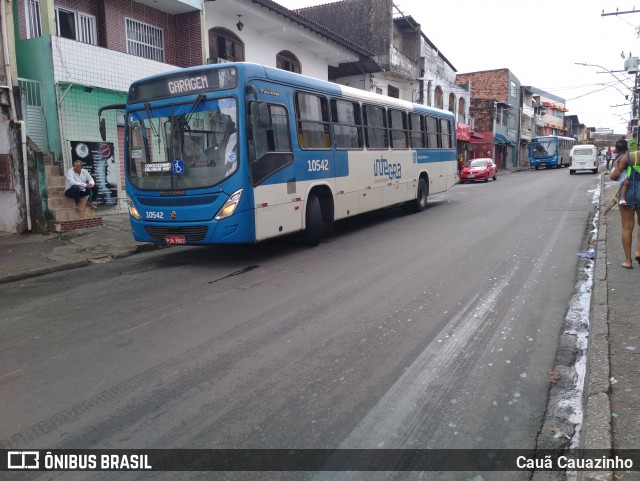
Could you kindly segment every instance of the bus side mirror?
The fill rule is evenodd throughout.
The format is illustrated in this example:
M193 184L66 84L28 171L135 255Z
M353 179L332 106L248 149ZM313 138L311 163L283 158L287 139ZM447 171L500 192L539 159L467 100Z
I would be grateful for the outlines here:
M112 104L110 105L106 105L98 109L99 127L100 134L103 141L106 141L106 131L105 120L101 117L103 110L125 110L126 106L125 104Z
M105 119L103 118L102 117L99 121L99 129L101 137L103 142L106 141L106 128Z

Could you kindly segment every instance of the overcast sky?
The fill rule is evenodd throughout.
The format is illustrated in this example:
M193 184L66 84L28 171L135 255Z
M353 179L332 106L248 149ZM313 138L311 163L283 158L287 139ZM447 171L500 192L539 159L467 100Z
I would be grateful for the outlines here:
M413 17L421 26L423 32L460 73L503 68L509 68L522 84L539 88L565 99L569 115L578 115L580 122L590 127L613 128L616 133L626 134L626 127L631 115L631 99L635 77L624 72L615 72L623 69L624 60L621 55L640 57L640 42L636 31L640 23L640 0L637 13L613 16L602 16L602 12L629 11L635 8L634 1L537 0L526 5L522 2L510 0L460 0L454 1L394 0L400 11ZM287 8L292 9L331 2L323 0L274 0ZM578 66L576 62L588 63L605 67Z

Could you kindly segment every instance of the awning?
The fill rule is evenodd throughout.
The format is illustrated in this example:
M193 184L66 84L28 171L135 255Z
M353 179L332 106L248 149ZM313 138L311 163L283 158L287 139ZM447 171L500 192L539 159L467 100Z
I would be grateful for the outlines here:
M471 143L485 143L492 144L492 133L491 131L487 132L482 132L472 131L471 134L469 141Z
M502 134L496 133L493 139L495 144L511 144L511 142L507 137Z

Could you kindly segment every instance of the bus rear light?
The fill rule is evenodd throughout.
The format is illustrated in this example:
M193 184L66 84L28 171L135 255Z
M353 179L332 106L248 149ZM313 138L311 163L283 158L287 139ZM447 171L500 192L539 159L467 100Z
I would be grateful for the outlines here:
M231 195L222 207L214 218L216 220L221 220L233 215L238 206L244 189L240 189Z

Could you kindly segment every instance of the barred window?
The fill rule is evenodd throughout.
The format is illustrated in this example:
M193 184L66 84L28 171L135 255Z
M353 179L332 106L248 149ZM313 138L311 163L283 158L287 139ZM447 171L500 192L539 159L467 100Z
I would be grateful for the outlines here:
M27 38L32 38L41 36L42 32L41 25L41 21L39 4L39 0L26 0L25 4L26 12L26 16Z
M56 7L56 23L58 36L75 40L85 43L97 45L96 20L94 16L78 12Z
M126 25L127 53L140 57L160 62L164 62L164 50L163 31L159 28L134 20L127 18Z

